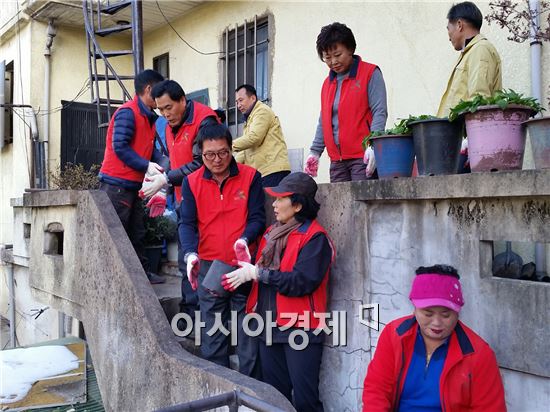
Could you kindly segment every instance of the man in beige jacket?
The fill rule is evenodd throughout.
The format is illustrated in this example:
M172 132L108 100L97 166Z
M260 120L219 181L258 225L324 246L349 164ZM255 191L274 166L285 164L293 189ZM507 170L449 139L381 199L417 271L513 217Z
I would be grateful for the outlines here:
M243 113L245 120L243 135L233 141L233 151L238 162L252 166L262 174L262 187L276 187L282 179L291 172L286 145L279 120L270 107L258 100L255 88L247 84L243 84L236 89L236 106Z
M448 21L447 28L450 42L455 50L460 51L460 55L450 76L446 90L442 97L437 114L439 118L448 116L451 109L462 100L470 100L475 94L480 94L486 97L490 96L502 88L501 60L496 49L480 32L483 20L481 12L474 3L466 1L452 6L447 15Z

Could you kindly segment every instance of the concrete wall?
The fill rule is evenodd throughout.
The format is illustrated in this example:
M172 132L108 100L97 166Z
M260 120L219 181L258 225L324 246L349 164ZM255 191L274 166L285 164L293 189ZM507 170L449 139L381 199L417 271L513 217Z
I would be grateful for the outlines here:
M550 172L523 171L510 173L478 174L321 185L318 198L322 206L320 218L336 244L337 256L331 276L330 289L330 310L345 310L348 314L347 333L348 347L333 347L327 342L322 369L322 391L325 403L331 411L355 410L360 402L362 385L379 333L359 323L359 305L379 303L381 326L394 319L412 313L412 306L407 296L416 267L442 263L451 264L460 271L466 304L460 318L485 339L495 351L503 375L508 406L510 411L542 411L550 404L550 363L546 349L550 340L547 315L550 311L550 284L497 278L493 278L491 272L492 251L489 242L506 240L550 243Z

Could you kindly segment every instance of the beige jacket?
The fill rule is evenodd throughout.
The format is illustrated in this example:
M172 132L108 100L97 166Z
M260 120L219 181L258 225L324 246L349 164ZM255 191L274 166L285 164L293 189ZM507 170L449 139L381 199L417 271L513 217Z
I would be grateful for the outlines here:
M260 101L257 101L245 124L242 136L234 140L233 145L236 160L241 163L249 165L258 170L263 177L276 172L285 171L290 171L290 166L288 158L287 148L278 117L274 113L270 107Z
M501 60L497 51L493 45L482 35L478 34L471 40L462 52L449 79L446 90L441 100L437 115L439 117L445 117L449 115L450 109L457 105L461 100L467 100L478 94L485 96L490 96L502 88Z

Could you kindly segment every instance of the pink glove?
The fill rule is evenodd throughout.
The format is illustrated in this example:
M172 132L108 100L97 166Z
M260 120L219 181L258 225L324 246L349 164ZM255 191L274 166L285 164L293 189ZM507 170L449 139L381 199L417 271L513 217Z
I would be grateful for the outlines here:
M363 161L366 165L366 176L370 178L373 175L376 168L376 162L375 158L374 151L370 145L365 151Z
M310 154L306 160L306 164L304 168L304 172L312 177L317 177L319 162L319 156L312 154Z
M193 290L197 290L198 286L198 278L200 263L198 256L192 252L187 258L187 276Z
M159 216L163 215L166 208L166 192L164 189L153 195L146 205L150 209L149 216L153 218Z
M234 271L229 273L222 276L221 284L225 290L232 292L242 284L250 281L258 279L258 268L250 263L241 261L237 262L240 267Z
M235 252L236 258L239 261L243 261L249 263L251 262L251 255L249 251L247 242L243 239L238 239L234 244L233 248Z

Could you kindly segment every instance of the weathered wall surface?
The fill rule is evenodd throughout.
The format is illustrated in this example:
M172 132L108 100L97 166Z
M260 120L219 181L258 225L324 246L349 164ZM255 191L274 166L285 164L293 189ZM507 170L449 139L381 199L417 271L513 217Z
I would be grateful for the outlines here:
M509 410L533 411L544 410L550 402L550 359L546 356L550 333L547 316L550 311L550 284L491 277L492 250L489 242L494 240L537 241L548 243L550 239L550 171L525 171L508 173L478 174L321 185L318 197L322 205L320 220L326 226L336 245L337 255L330 281L330 309L348 311L347 333L348 347L333 347L327 341L322 370L322 395L330 411L355 411L360 403L362 383L379 334L359 322L359 305L378 303L381 326L398 317L410 314L413 310L408 295L415 268L419 266L446 263L457 267L461 276L466 304L460 317L492 346L502 370Z

